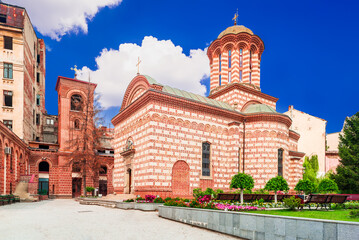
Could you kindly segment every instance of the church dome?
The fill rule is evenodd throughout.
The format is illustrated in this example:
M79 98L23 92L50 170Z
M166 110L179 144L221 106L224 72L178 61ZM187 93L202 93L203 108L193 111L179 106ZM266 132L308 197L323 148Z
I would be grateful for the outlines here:
M242 112L247 113L258 113L262 112L263 114L263 112L272 113L277 113L273 108L265 104L253 104L249 106Z
M223 31L219 34L218 39L219 39L225 35L230 34L237 34L243 32L249 33L249 34L253 35L253 32L248 28L242 25L236 25L229 27Z

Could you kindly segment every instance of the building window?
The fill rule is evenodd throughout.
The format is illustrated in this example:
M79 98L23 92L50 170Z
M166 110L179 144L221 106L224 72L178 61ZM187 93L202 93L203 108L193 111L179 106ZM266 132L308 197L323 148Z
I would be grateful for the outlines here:
M11 91L4 90L4 106L11 107L13 106L13 92Z
M221 86L221 73L219 76L219 86Z
M250 69L252 69L252 51L250 51Z
M106 175L107 173L107 167L105 166L101 166L99 172L100 175Z
M37 63L40 64L40 56L41 55L37 54Z
M219 72L221 72L221 54L219 54Z
M41 97L38 93L36 96L36 105L39 106L40 106L40 103Z
M230 70L231 66L231 50L229 50L228 53L228 67Z
M37 72L37 76L36 77L37 83L40 83L40 74L41 73Z
M4 70L3 77L9 79L13 79L13 64L9 63L4 63Z
M283 149L278 149L278 174L279 176L283 176Z
M13 50L13 39L12 37L4 36L4 49Z
M4 125L10 129L11 131L13 127L13 121L11 120L3 120Z
M81 111L82 109L82 97L80 95L76 94L75 94L71 96L71 110Z
M210 144L206 142L204 143L202 143L202 176L210 176Z
M7 21L7 16L3 14L0 14L0 23L6 23Z
M36 125L40 125L40 114L36 114Z
M33 124L35 124L35 110L33 110ZM36 137L32 138L35 139L35 138Z
M228 81L230 84L231 80L231 71L229 71L228 74Z
M74 128L76 129L80 129L80 122L77 118L74 122Z
M243 51L244 50L240 49L240 55L239 53L240 57L240 67L243 67Z
M49 125L54 125L54 119L47 118L46 120L46 124Z
M249 72L249 80L250 84L252 80L252 74L253 73Z
M240 81L242 81L242 70L240 70Z

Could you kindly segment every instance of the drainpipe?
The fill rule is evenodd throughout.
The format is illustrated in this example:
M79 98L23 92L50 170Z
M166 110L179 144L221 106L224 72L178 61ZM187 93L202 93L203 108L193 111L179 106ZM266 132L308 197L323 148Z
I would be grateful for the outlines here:
M245 132L246 134L245 129L246 129L245 127L246 119L244 119L243 122L243 168L242 170L244 174L245 170Z

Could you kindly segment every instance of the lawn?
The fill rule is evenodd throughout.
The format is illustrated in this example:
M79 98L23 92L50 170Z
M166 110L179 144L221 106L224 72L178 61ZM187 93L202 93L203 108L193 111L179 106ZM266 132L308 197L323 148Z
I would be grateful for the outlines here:
M280 210L266 210L264 211L250 211L248 212L260 214L277 215L295 217L311 218L322 219L330 220L347 221L359 222L359 218L350 218L348 212L352 210L327 210L329 211L323 210L304 210L300 211Z

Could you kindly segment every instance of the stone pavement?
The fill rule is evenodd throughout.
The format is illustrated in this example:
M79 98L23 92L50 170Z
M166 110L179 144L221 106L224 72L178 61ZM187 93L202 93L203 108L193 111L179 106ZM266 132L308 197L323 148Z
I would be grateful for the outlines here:
M164 219L159 217L157 212L143 212L135 210L125 210L108 208L97 206L81 205L77 202L71 199L65 200L52 200L30 203L18 203L4 206L0 206L0 239L13 240L43 240L70 240L74 239L78 240L117 239L125 240L140 239L144 239L148 240L155 239L185 239L198 240L203 239L208 240L235 239L235 238L225 235Z

